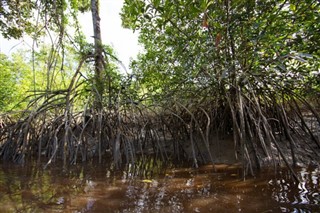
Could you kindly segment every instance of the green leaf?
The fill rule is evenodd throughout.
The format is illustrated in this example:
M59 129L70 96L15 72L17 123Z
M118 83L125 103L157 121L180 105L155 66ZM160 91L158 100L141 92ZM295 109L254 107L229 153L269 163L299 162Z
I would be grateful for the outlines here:
M290 4L290 8L292 11L296 11L296 6L294 4Z

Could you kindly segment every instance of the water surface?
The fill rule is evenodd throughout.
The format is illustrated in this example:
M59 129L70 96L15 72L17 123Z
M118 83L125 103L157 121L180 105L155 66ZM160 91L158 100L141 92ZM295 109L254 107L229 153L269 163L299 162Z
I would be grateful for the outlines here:
M61 165L55 163L43 171L43 165L35 164L28 166L22 166L10 164L0 164L0 212L163 212L257 212L320 212L320 194L319 179L320 173L319 168L300 168L297 172L301 180L300 184L294 181L287 170L283 169L277 171L271 170L265 170L253 177L248 177L244 182L241 177L242 169L235 165L213 165L204 166L198 169L184 168L178 168L155 161L145 161L121 170L116 170L112 166L88 164L84 165L78 165L63 169Z

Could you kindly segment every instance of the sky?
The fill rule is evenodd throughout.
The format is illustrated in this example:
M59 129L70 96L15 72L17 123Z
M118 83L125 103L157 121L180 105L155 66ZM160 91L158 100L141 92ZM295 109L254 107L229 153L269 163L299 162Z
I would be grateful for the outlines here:
M127 70L129 70L129 66L130 58L135 58L140 50L143 50L138 44L138 33L135 33L131 30L122 28L121 23L121 19L119 14L121 10L123 4L123 0L100 0L100 10L101 26L102 42L105 44L111 45L114 49L119 59L123 63ZM18 40L10 39L12 40L7 40L0 36L0 52L7 54L10 54L22 48L30 48L32 43L30 39L25 38L25 39ZM93 43L93 30L91 13L87 13L79 17L80 22L83 28L83 30L88 39L88 41Z

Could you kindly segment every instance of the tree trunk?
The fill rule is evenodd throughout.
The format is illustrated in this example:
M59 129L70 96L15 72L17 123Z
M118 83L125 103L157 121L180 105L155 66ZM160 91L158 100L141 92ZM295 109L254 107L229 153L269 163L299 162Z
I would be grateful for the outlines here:
M99 163L101 163L102 159L102 151L101 146L102 136L101 132L102 128L102 116L103 104L104 82L104 67L103 48L102 44L100 24L99 7L99 0L91 0L91 8L93 25L94 35L95 58L95 64L94 83L93 87L95 96L94 105L94 110L96 110L98 117L97 122L97 126L96 135L98 143L98 147Z
M91 0L91 8L93 25L94 35L95 58L95 64L94 83L94 87L95 99L94 108L99 111L102 109L102 97L104 90L103 78L104 74L103 71L104 67L103 62L103 51L101 35L100 23L99 8L99 0Z

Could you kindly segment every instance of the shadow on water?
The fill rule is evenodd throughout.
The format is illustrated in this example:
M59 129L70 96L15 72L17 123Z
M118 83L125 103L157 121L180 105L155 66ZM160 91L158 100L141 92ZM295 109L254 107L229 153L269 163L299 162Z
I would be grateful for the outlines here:
M121 171L114 169L112 165L105 166L90 164L73 166L65 170L57 163L44 171L41 165L20 166L9 164L1 164L0 169L0 212L320 212L320 199L319 168L300 168L298 173L302 181L298 183L292 179L289 172L284 169L279 171L265 170L255 177L243 181L240 177L241 169L236 165L209 165L195 169L165 165L159 161L152 159L140 161L133 166L129 165Z

